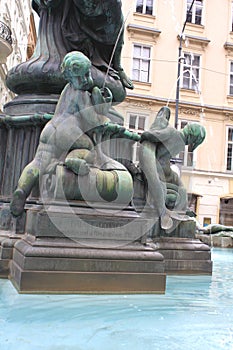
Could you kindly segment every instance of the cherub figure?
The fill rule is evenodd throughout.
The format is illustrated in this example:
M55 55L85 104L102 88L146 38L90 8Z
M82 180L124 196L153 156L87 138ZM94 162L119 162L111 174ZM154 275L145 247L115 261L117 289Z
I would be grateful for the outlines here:
M169 107L162 107L158 113L149 131L145 131L141 136L140 161L140 166L146 178L148 187L148 201L150 205L155 211L156 217L160 219L161 227L166 230L173 228L173 222L172 218L178 219L177 211L185 211L187 207L187 200L186 191L177 173L172 170L170 160L184 150L185 145L189 145L191 151L201 144L205 138L206 133L204 127L196 123L188 124L180 131L169 125L170 111Z
M46 124L41 134L38 147L34 159L24 169L18 182L18 186L14 193L11 203L11 211L14 216L18 216L22 214L26 200L35 184L38 182L40 176L54 171L58 163L63 162L68 169L81 176L87 174L90 170L89 162L102 169L125 169L121 164L106 156L101 150L98 141L101 141L101 134L104 129L114 133L125 129L117 125L109 123L109 119L105 116L111 106L112 98L111 92L108 88L102 89L93 86L93 80L91 74L91 62L83 53L76 51L67 54L64 58L61 68L63 74L68 83L63 90L57 105L54 116L50 122ZM68 152L75 150L75 157L67 156ZM95 145L97 150L94 149Z

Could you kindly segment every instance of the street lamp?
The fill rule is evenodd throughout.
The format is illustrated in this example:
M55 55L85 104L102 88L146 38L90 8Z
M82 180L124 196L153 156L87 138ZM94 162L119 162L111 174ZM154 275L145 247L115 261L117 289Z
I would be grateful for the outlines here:
M182 54L182 46L183 36L187 21L190 14L192 10L193 5L195 1L196 0L193 0L189 9L187 13L186 17L179 39L178 59L178 64L177 77L176 96L175 115L175 127L177 130L178 126L178 119L179 101L180 83L180 74L181 68Z

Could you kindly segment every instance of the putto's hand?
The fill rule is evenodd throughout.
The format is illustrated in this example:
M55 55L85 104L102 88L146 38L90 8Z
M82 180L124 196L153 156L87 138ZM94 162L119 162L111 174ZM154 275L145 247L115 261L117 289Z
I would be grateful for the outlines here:
M105 123L104 126L105 131L112 134L120 134L124 133L125 129L125 127L121 126L121 125L108 122L109 123Z
M111 103L112 101L112 94L109 88L105 87L103 88L101 88L100 91L105 101L105 103Z

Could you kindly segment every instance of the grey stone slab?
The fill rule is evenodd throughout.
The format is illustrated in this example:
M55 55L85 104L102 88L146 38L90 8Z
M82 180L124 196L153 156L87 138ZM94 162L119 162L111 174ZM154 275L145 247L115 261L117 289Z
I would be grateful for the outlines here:
M210 247L198 239L181 238L173 237L168 237L166 238L157 238L154 240L159 250L162 249L166 250L165 249L169 250L171 249L176 250L174 249L181 250L187 250L210 251Z
M211 275L212 271L212 261L210 260L165 260L165 272L168 274L174 274L178 273L179 274L199 274L197 275L204 274Z
M156 251L156 246L152 244L145 245L138 242L131 242L127 245L109 248L98 248L87 246L82 246L75 241L65 238L53 238L41 237L37 238L29 234L25 234L21 240L17 241L14 247L13 259L10 265L10 277L13 283L20 292L66 292L109 293L116 292L121 293L125 292L134 293L165 293L165 287L166 277L164 274L164 259L162 255ZM114 278L118 281L120 285L111 284ZM89 281L90 277L95 282Z
M211 274L212 272L211 250L209 246L205 244L198 239L183 238L173 237L162 237L155 240L159 252L164 256L165 262L165 269L166 273L172 274L176 273L181 274Z
M119 214L114 216L112 211L104 210L105 215L96 213L92 211L81 208L79 211L74 211L71 207L68 213L64 207L55 208L49 208L46 210L28 210L27 217L26 232L38 237L67 237L77 241L84 240L91 240L95 241L99 240L108 242L111 241L122 241L131 242L140 239L148 232L150 223L148 220L142 219L139 217L131 216L131 212L124 216Z
M209 251L205 251L183 250L166 250L160 249L159 252L163 255L165 259L168 259L173 260L171 259L178 260L211 260L211 254Z
M156 251L143 245L134 250L126 247L122 249L118 247L114 249L100 249L85 247L77 247L75 243L65 248L59 245L57 239L54 243L50 241L50 245L45 241L39 240L40 245L36 245L38 240L30 241L30 237L28 234L25 238L19 241L15 245L13 259L20 267L26 270L49 270L54 271L59 270L63 271L67 270L88 271L105 271L158 272L164 272L164 259L162 255Z
M13 260L26 270L31 271L31 270L38 271L44 270L45 271L68 271L91 272L130 272L159 273L164 272L164 262L146 261L117 260L90 259L71 259L51 258L27 257L26 259L18 253L16 254Z
M166 275L161 273L133 273L111 272L65 272L43 271L24 271L14 262L12 262L11 269L11 279L13 284L20 293L97 293L103 294L112 293L144 293L162 294L165 293L166 283Z
M230 237L224 237L216 236L212 235L211 240L212 244L214 247L231 248L233 247L233 239Z
M59 246L57 240L54 242L50 242L50 244L46 244L46 239L40 239L40 245L37 245L37 240L31 243L29 240L22 239L16 242L14 252L17 251L21 252L25 257L34 256L48 257L75 258L92 258L119 259L123 259L157 261L163 261L163 256L158 252L156 250L148 249L147 246L141 245L141 249L138 248L134 250L129 247L117 247L109 249L110 248L99 248L87 247L83 246L81 247L77 247L75 241L73 246L65 247Z
M0 278L8 278L9 272L9 266L10 260L6 259L0 259Z

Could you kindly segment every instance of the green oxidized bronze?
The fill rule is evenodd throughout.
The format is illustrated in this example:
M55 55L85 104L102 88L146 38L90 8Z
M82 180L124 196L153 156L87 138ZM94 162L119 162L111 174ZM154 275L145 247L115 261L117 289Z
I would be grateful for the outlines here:
M122 122L122 117L114 111L113 104L123 101L126 95L125 88L133 88L132 82L126 75L121 65L121 52L123 44L124 24L120 0L66 0L33 0L32 5L40 17L40 23L37 46L31 59L10 70L7 79L8 88L19 94L61 94L52 120L50 114L36 114L32 117L38 122L45 119L50 120L42 131L37 152L32 162L25 167L20 177L11 205L13 215L18 216L23 212L26 199L34 187L40 182L46 190L46 195L55 199L62 199L96 201L107 201L128 204L134 196L137 168L141 175L140 186L147 199L147 206L153 211L153 215L159 219L161 228L165 230L171 230L175 220L180 220L179 213L187 210L187 194L180 178L171 166L171 159L184 150L185 145L189 145L189 150L193 150L205 139L205 129L198 124L188 124L183 130L179 131L169 125L170 109L164 106L158 113L152 126L140 136L127 130L113 121ZM104 142L112 137L129 139L133 142L140 142L139 168L128 162L122 163L112 158L104 148ZM8 123L21 121L8 116Z
M190 124L180 131L169 125L170 109L164 106L158 113L152 126L140 136L127 130L120 125L111 123L107 116L112 104L112 94L108 87L102 88L93 85L90 60L81 52L73 51L66 55L61 66L61 70L64 77L68 82L63 91L57 105L54 116L46 125L41 134L38 149L32 162L26 166L22 173L11 203L11 210L14 216L19 216L23 212L26 199L38 181L45 184L47 196L56 199L80 200L101 202L108 201L124 204L128 204L133 196L133 178L125 166L107 155L101 147L106 137L114 135L121 138L126 138L136 141L140 141L140 168L146 180L144 191L147 187L147 203L156 217L160 219L161 229L170 230L173 226L173 219L180 220L178 212L186 210L187 204L186 191L177 173L172 170L170 160L183 150L186 144L193 150L205 139L205 129L198 124Z
M102 198L106 200L115 200L118 193L118 198L124 198L124 201L129 202L133 193L133 185L131 176L123 165L105 154L101 148L102 137L106 133L124 135L125 129L119 125L110 123L106 115L111 107L112 97L111 91L106 87L103 90L93 85L93 81L91 73L91 62L85 55L77 51L66 54L61 67L62 73L68 83L62 93L57 105L54 116L51 121L47 123L41 134L38 148L35 156L32 162L26 166L21 175L11 203L11 210L14 216L18 216L23 212L26 199L35 185L42 179L45 174L55 174L58 165L65 167L65 172L71 171L73 180L71 182L78 192L82 191L79 186L75 186L75 176L80 177L85 177L86 188L90 187L87 193L91 193L91 197L87 195L87 200L97 200ZM58 182L63 181L65 195L67 199L82 199L82 194L75 197L71 188L72 198L67 198L66 189L70 184L65 185L66 176L60 171L55 181ZM97 187L98 196L92 196L92 186ZM126 137L131 135L128 131ZM124 185L124 178L126 182L126 186ZM135 133L131 137L135 138ZM56 199L59 195L55 194Z
M161 108L149 130L144 132L141 136L140 161L140 166L146 178L148 189L148 205L154 209L156 217L160 218L161 227L165 230L171 230L174 224L172 219L183 220L177 213L186 211L187 207L187 196L186 191L177 173L172 170L171 163L171 159L184 150L185 145L189 145L191 150L194 150L198 145L202 143L205 137L205 129L201 125L196 123L190 124L180 131L169 125L170 111L168 107Z
M0 212L2 221L3 239L0 243L2 253L0 271L4 268L4 276L9 275L17 288L22 292L112 292L165 292L165 272L179 269L196 273L195 269L209 272L211 267L209 250L194 241L195 224L187 214L187 194L178 174L174 170L171 161L187 144L192 151L204 140L205 131L199 124L192 124L179 131L169 125L170 111L166 106L159 111L150 129L139 135L123 128L123 117L114 109L114 105L123 101L126 95L126 88L132 89L133 85L121 66L121 52L123 44L124 23L120 0L32 0L32 5L40 17L37 46L33 55L28 61L13 68L7 76L7 86L18 95L4 106L4 113L0 117L4 166L2 176L4 202L13 192L10 208L13 218L9 211L9 206L4 203ZM135 150L139 150L139 161L136 165L132 160ZM12 229L26 234L21 237L12 235ZM10 231L8 236L5 232L6 224Z
M121 1L117 0L68 0L64 1L58 0L32 0L32 6L40 17L40 21L37 44L33 56L27 61L15 67L9 71L6 82L9 88L17 94L60 94L66 83L66 82L60 71L60 66L66 53L75 50L81 51L90 59L92 64L91 69L95 86L101 87L105 84L112 92L114 102L120 102L124 100L125 96L125 87L132 89L133 87L132 83L125 73L121 65L121 53L123 42L124 23L121 8Z

